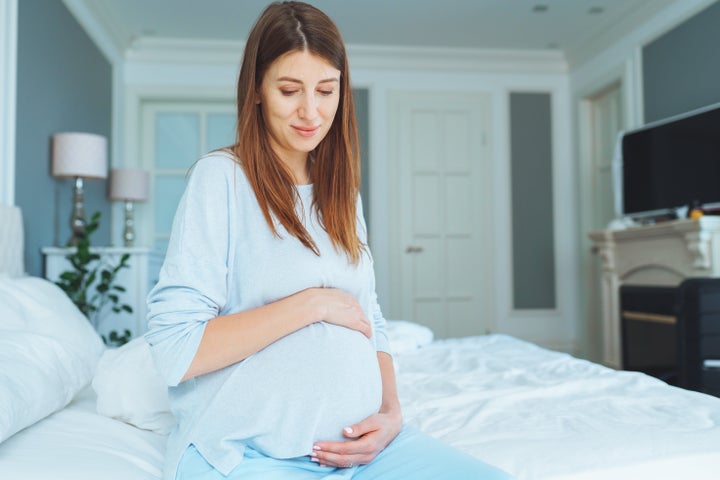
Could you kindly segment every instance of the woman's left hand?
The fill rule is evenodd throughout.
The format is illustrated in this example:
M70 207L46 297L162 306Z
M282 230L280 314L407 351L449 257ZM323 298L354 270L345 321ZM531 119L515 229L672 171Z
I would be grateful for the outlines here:
M325 466L345 468L369 463L399 434L402 424L402 418L399 412L377 413L356 424L344 429L342 434L350 440L339 442L316 442L313 447L312 459L321 465Z

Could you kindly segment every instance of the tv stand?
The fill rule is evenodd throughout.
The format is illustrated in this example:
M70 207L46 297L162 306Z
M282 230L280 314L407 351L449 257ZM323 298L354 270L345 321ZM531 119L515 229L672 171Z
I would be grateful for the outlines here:
M598 230L588 234L593 243L593 248L602 261L602 297L603 363L614 368L622 368L621 354L620 287L626 285L651 286L677 286L685 279L691 277L720 277L720 216L705 216L697 220L682 219L618 230Z

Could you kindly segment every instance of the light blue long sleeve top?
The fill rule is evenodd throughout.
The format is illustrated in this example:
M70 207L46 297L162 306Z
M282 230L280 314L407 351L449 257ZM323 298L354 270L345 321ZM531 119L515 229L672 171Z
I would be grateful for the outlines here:
M344 253L336 251L311 206L313 185L297 185L296 211L322 254L318 257L276 222L279 238L272 233L241 167L234 161L229 151L207 154L194 165L174 219L170 241L158 282L148 295L149 330L146 334L156 365L169 385L170 404L178 423L168 442L165 478L174 480L177 464L190 443L219 471L226 475L242 460L246 445L275 458L291 458L310 454L314 441L341 441L343 428L376 413L381 405L382 385L376 351L389 352L384 319L377 302L372 259L368 249L357 266L349 263ZM354 330L322 322L314 323L282 338L243 361L180 383L195 355L208 319L265 305L310 287L333 287L353 293L373 325L372 339ZM366 242L366 229L359 200L357 226L361 241Z

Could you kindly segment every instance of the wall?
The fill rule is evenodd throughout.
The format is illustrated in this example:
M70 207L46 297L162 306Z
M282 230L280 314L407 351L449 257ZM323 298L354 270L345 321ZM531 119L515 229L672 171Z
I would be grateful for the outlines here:
M510 93L511 174L513 263L513 306L517 309L554 309L556 305L556 285L555 278L553 196L552 174L553 170L551 97L547 93Z
M720 56L717 51L720 41L720 2L710 6L667 33L645 46L642 50L644 110L644 121L650 122L708 105L720 102Z
M498 200L488 207L492 220L485 230L486 244L493 246L493 263L485 266L495 280L489 295L498 330L559 349L573 351L578 316L576 299L578 295L573 236L576 231L574 203L567 199L573 195L575 174L570 153L570 113L567 67L562 56L554 52L482 51L348 46L354 88L368 91L369 144L365 154L369 159L369 173L363 178L369 185L368 213L379 301L388 319L402 316L392 297L398 282L393 278L392 263L404 249L394 236L397 226L392 223L390 211L397 201L397 187L390 180L394 159L390 146L393 126L390 122L389 99L396 92L462 92L487 94L490 101L490 135L493 193ZM564 220L542 227L551 229L550 237L554 239L554 266L557 297L552 308L515 308L512 297L513 271L510 184L510 122L509 97L511 93L546 93L550 99L552 157L552 216ZM135 42L125 55L123 83L125 87L123 142L127 153L140 152L139 126L142 122L142 104L149 99L206 98L232 98L242 45L221 42L195 45L144 38ZM137 223L143 222L138 213Z
M14 192L15 182L15 118L17 33L17 0L0 0L0 203L14 206L15 198Z
M358 128L358 132L360 144L361 168L361 195L364 217L368 226L370 223L369 192L369 160L369 112L368 108L369 104L369 93L367 89L361 89L357 88L353 90L354 103ZM368 235L372 235L371 234L368 228Z
M45 246L65 244L71 233L69 225L72 195L72 180L55 180L50 174L50 158L51 136L57 132L74 131L97 133L110 138L111 131L112 71L109 63L60 0L35 0L31 2L18 2L16 134L15 203L23 210L25 234L25 266L30 275L42 275L42 260L40 249ZM86 213L89 217L94 211L102 211L101 224L93 239L93 244L107 245L110 237L109 230L110 207L106 197L107 181L85 181Z

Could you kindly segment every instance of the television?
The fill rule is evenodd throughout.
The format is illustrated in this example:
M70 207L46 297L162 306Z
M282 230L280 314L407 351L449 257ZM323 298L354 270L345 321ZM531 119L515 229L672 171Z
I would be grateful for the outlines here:
M621 139L622 173L622 206L624 215L636 218L646 218L674 214L678 208L698 203L705 208L720 208L720 103L710 106L649 124L641 128L625 133Z

